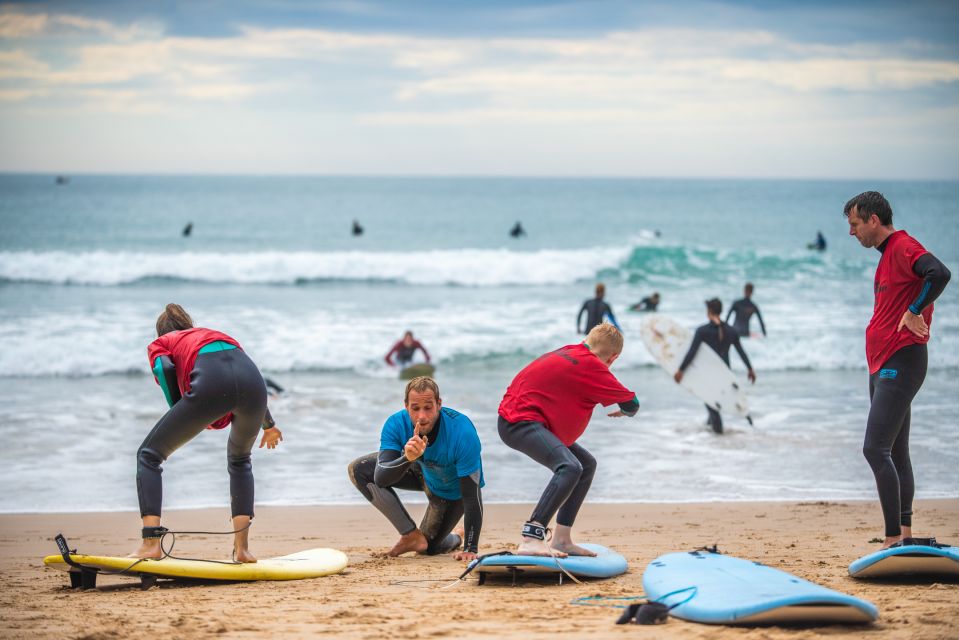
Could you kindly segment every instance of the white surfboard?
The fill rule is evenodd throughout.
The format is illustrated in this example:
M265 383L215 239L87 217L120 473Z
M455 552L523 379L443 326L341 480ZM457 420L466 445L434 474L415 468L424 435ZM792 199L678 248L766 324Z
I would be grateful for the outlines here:
M745 387L714 350L706 345L701 345L690 365L684 372L681 386L689 391L711 408L723 412L732 412L751 421ZM645 345L658 364L672 377L678 370L692 342L693 332L667 317L659 314L649 314L642 323L641 336Z

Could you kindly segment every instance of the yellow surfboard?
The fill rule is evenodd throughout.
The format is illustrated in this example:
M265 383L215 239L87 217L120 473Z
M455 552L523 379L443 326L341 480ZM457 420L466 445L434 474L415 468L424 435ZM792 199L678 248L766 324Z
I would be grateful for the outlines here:
M237 564L167 558L160 560L144 560L139 562L127 557L116 557L75 554L70 554L70 559L92 573L96 570L107 572L122 572L126 575L141 577L148 576L171 578L186 578L233 581L292 580L314 578L339 573L348 565L348 557L342 551L329 548L317 548L279 557L259 560L255 563L243 563ZM80 574L84 571L67 563L61 555L52 555L44 558L44 565L60 570ZM72 586L81 586L78 575L71 575ZM83 584L85 588L94 584Z

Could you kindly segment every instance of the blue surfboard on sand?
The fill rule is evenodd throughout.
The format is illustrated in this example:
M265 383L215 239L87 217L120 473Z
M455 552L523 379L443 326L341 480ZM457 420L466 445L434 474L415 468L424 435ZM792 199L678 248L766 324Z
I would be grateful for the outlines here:
M502 555L489 556L480 561L475 568L481 583L485 582L486 574L510 574L514 579L518 577L536 577L551 576L559 578L567 572L577 578L610 578L624 573L628 568L626 559L621 555L601 545L584 542L581 546L597 553L596 557L576 556L555 559L548 556Z
M643 584L646 596L651 600L675 607L669 613L684 620L714 624L811 624L868 623L878 618L878 609L870 602L820 586L779 570L755 562L707 551L666 554L651 562L644 571Z
M849 565L849 575L856 578L891 578L902 576L928 575L933 576L959 576L959 547L943 545L930 546L926 545L911 544L903 546L895 547L872 553L860 558Z

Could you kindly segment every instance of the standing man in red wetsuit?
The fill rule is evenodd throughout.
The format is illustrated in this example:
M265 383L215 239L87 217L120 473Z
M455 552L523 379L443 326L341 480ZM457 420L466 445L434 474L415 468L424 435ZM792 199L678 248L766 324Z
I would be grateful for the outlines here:
M866 353L870 377L869 386L871 404L867 422L863 452L874 473L885 523L884 549L911 537L912 503L915 487L909 452L909 436L912 401L924 381L927 365L927 349L933 312L933 302L944 289L951 276L950 271L918 242L904 231L893 228L891 206L879 192L870 191L858 195L847 202L843 210L853 234L865 248L878 248L881 254L874 281L874 313L866 329Z
M610 323L602 323L592 329L583 343L566 346L539 357L518 373L509 386L499 407L498 432L504 443L552 470L553 475L522 532L522 541L516 553L520 555L591 556L596 554L573 543L571 536L572 525L590 487L596 468L596 459L576 441L585 430L597 403L606 406L618 403L619 409L607 415L613 417L634 416L640 407L636 394L622 385L608 369L623 349L623 335ZM546 529L556 514L556 529L550 546Z

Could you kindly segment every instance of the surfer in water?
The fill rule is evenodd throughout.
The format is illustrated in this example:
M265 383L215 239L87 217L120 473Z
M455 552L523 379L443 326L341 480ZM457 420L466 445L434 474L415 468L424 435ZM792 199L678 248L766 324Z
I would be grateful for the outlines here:
M455 552L454 559L469 561L476 559L483 514L481 488L484 484L479 437L474 426L467 416L442 405L438 385L430 377L422 376L409 381L405 389L404 409L390 416L382 427L379 451L357 458L348 467L350 480L369 502L387 518L401 536L387 555L397 556L411 551L431 555ZM429 504L418 528L395 493L395 488L425 492ZM465 527L458 534L452 531L462 516Z
M162 463L179 448L207 429L222 429L231 426L227 446L227 467L229 473L235 561L247 563L256 562L248 546L249 527L254 514L254 481L250 453L259 433L263 431L259 446L274 449L283 438L267 407L267 391L263 376L235 339L218 331L194 326L192 318L178 304L168 304L157 320L156 327L158 338L148 346L148 359L156 381L163 391L170 408L146 437L137 452L137 489L142 520L142 545L130 557L159 558L163 556L160 544L165 529L160 526L162 499Z
M384 358L387 364L391 366L397 365L403 368L407 367L412 361L416 351L420 349L425 357L426 363L429 363L431 359L429 354L425 348L419 341L414 338L412 331L407 330L402 339L395 343ZM396 363L392 362L394 354L396 357Z
M656 312L660 299L660 295L658 292L654 292L651 296L645 297L635 304L630 307L630 310L637 311L641 311Z
M744 287L744 297L735 301L726 316L726 322L728 323L731 316L735 314L733 325L739 335L740 338L750 338L750 323L753 315L757 316L764 338L767 334L765 325L758 307L751 299L754 289L753 283L746 283Z
M889 203L878 191L860 193L845 204L844 212L849 224L849 231L865 248L876 248L881 254L874 278L874 312L866 330L866 354L869 373L870 408L867 419L863 453L874 473L885 524L884 549L912 536L912 504L915 488L909 449L911 403L924 381L927 367L927 348L935 299L943 292L951 277L949 269L903 230L896 230L893 225L893 213Z
M610 306L604 301L605 287L604 283L598 283L595 288L595 297L584 302L577 317L577 333L587 334L595 327L604 322L604 315L616 328L621 330L617 322ZM586 324L584 329L580 330L582 319L584 314L586 314Z
M596 459L576 441L586 429L595 406L618 404L618 410L607 414L611 417L635 416L639 408L638 396L618 381L609 368L619 356L623 347L623 335L611 324L603 323L593 328L583 343L565 346L538 358L521 370L509 385L498 409L498 433L506 445L526 455L552 471L553 476L522 530L522 540L515 554L564 557L568 555L592 556L596 554L572 542L571 531L576 517L590 487L596 468ZM555 514L556 521L555 531L550 541L548 527Z
M741 344L737 330L721 320L722 304L719 299L714 298L706 301L706 305L708 322L697 328L690 346L678 370L674 375L674 379L678 384L682 381L685 371L691 364L701 344L705 343L715 351L725 363L729 367L729 348L734 346L747 369L747 376L751 383L755 383L756 375L746 354ZM721 414L707 405L708 417L708 423L716 434L723 434L723 425Z

